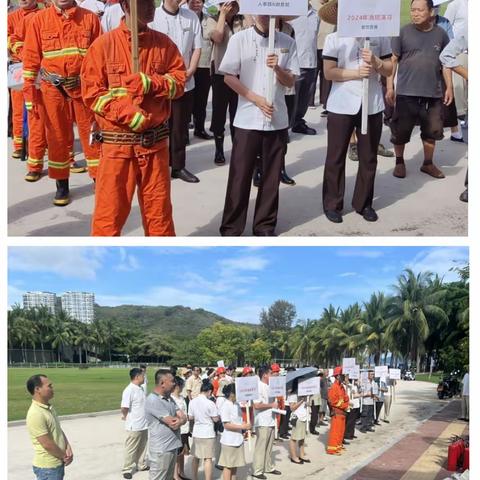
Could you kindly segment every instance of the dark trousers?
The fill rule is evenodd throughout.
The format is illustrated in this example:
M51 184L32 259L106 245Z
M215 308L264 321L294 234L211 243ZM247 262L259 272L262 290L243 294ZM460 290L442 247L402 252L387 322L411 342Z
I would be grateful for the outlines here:
M291 414L291 410L289 406L287 405L285 406L286 414L287 415L281 415L281 419L278 433L279 435L280 436L288 434L288 430L289 422Z
M224 236L240 236L244 231L247 215L252 177L256 162L257 154L261 151L261 160L262 181L258 190L254 213L253 230L254 234L274 232L277 221L280 175L287 144L287 129L272 131L249 130L236 128L233 143L225 203L220 233Z
M311 417L309 427L310 433L315 433L319 415L319 408L321 408L317 405L311 405Z
M323 50L319 49L321 50L317 50L317 66L315 74L315 79L311 86L309 94L309 105L314 106L315 104L315 96L318 77L320 79L319 84L320 98L320 103L324 108L326 105L327 99L331 88L332 82L325 79L324 75L323 64L323 57L322 59Z
M312 87L315 83L316 75L316 68L302 69L300 71L300 75L297 79L295 85L296 97L295 104L295 110L293 122L293 127L300 125L305 123L304 117L308 109L309 97L309 93Z
M296 95L285 95L285 101L287 108L288 117L289 125L292 125L292 120L295 108Z
M194 77L195 81L195 85L193 103L193 118L195 130L200 132L205 130L206 109L207 107L209 93L211 85L211 77L210 68L197 68Z
M361 212L365 207L373 205L374 185L377 163L377 152L382 130L382 112L368 116L368 133L364 135L360 134L361 126L361 110L355 115L337 114L329 112L327 122L328 138L327 155L325 163L323 189L323 209L340 212L344 205L346 156L352 131L357 130L359 164L352 202L352 206L357 212Z
M361 430L365 430L372 427L372 426L374 422L374 405L363 405L362 409L361 418Z
M357 420L360 416L360 408L354 408L348 412L346 420L346 425L344 437L346 439L353 439L355 432L355 425Z
M233 123L236 112L238 101L238 96L224 81L224 76L215 74L211 77L212 85L212 118L210 130L217 136L222 136L224 135L227 112L228 108L229 114L231 135L233 139Z
M384 403L383 401L376 401L375 404L375 421L378 422L379 417Z
M171 101L171 114L169 122L170 132L170 142L169 146L170 152L170 164L173 170L180 170L185 168L186 152L186 143L188 136L188 124L192 109L193 95L193 90L185 93L181 98Z

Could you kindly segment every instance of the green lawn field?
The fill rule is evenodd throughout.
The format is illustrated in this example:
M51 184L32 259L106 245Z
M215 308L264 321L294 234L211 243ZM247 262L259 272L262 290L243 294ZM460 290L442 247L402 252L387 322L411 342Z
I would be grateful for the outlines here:
M438 384L443 378L443 373L432 373L432 375L429 379L429 374L427 373L416 374L416 380L434 383Z
M86 369L64 368L31 369L27 368L9 368L8 373L8 421L24 419L31 401L31 398L25 387L26 380L33 374L42 373L46 375L53 381L55 396L52 402L60 415L95 412L109 410L119 409L123 389L129 382L129 369L111 368L92 368ZM149 374L149 386L153 385L153 377L154 373L153 369Z

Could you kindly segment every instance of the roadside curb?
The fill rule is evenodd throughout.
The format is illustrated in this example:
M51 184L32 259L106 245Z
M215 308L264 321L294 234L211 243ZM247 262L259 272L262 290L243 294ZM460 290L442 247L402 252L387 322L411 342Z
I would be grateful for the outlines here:
M120 415L120 410L111 410L109 411L95 412L76 414L59 416L60 421L76 420L74 419L88 418L106 416L114 415L116 414ZM26 426L26 419L13 421L7 423L8 428L13 427L22 426Z

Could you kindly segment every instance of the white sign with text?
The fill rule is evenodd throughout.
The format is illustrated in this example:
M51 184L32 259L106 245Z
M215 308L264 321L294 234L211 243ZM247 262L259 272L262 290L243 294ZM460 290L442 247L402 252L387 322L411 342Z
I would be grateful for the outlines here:
M389 375L391 380L400 380L401 378L401 370L399 369L395 369L391 368L393 369L389 369Z
M395 37L399 35L400 27L400 22L401 0L358 0L354 2L350 0L338 0L338 25L337 29L339 37L356 37L360 38L373 37Z
M304 396L315 395L320 393L320 377L313 377L302 381L299 381L298 386L298 396Z
M375 366L375 372L374 374L376 378L378 377L382 378L382 377L384 378L388 376L388 366Z
M348 374L350 379L354 379L352 380L359 379L360 377L360 367L359 365L355 365L351 367L345 367L343 368L343 372L346 376Z
M259 390L259 380L257 376L253 376L249 377L239 377L235 379L236 392L236 396L238 401L249 401L258 399L260 397Z
M355 358L343 358L342 365L343 368L347 367L351 367L355 366Z
M286 15L289 16L300 16L307 15L308 11L308 0L240 0L240 13L243 14L259 15L278 16Z
M286 397L286 376L269 376L269 397Z

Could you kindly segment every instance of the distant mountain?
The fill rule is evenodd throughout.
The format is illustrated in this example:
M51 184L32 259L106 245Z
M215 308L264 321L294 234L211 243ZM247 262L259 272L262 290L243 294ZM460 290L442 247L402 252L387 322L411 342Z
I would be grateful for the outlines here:
M165 306L148 306L126 305L114 307L106 307L95 304L95 315L97 319L110 319L115 320L118 325L127 328L133 324L141 328L145 332L160 333L177 337L195 337L199 332L217 322L248 326L255 329L255 325L243 323L235 322L212 312L207 311L203 309L192 309L188 307L180 306L167 307Z

